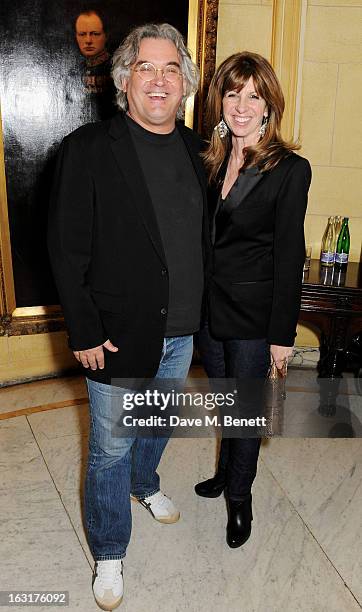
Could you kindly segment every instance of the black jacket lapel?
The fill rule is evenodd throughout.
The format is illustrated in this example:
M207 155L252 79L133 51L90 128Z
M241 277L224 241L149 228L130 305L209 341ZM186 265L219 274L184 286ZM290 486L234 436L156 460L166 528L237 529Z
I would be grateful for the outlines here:
M238 183L232 187L226 199L222 202L221 193L218 201L213 218L212 229L212 241L215 242L216 230L216 223L218 227L217 232L218 235L225 226L233 210L241 205L262 179L265 174L258 171L257 168L249 168L240 177Z
M233 210L242 204L247 197L260 181L264 175L256 170L258 169L252 168L241 175L237 183L231 189L219 213L230 215Z
M166 260L159 229L151 198L149 194L137 154L123 114L119 113L111 120L110 125L109 133L112 139L111 146L114 155L120 170L133 196L133 200L153 245L160 258L164 265L166 265Z

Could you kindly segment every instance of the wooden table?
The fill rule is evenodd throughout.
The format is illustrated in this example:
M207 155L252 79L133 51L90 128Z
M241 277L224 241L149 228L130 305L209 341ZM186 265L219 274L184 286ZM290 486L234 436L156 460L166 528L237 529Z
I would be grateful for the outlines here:
M339 272L335 269L321 266L319 260L312 260L310 270L304 273L300 316L299 321L317 328L321 334L319 373L320 377L341 377L344 363L343 354L354 335L362 330L362 264L352 262L348 264L346 272Z

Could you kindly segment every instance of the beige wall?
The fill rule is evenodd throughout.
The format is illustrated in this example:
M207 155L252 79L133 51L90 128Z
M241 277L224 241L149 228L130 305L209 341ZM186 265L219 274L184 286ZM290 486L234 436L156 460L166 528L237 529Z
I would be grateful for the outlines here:
M35 377L39 377L57 373L74 368L76 362L67 344L67 336L65 332L55 332L55 333L24 336L0 337L0 383L19 381Z
M359 262L361 251L362 221L362 123L361 117L362 95L362 1L350 0L310 0L307 7L302 86L300 136L303 147L302 154L309 158L313 167L313 180L306 223L306 241L313 246L313 256L318 258L321 238L329 214L338 214L350 217L351 249L351 260Z
M246 50L260 53L269 59L271 50L272 12L272 0L220 0L219 5L218 33L217 44L217 64L233 53Z
M362 91L362 39L361 34L362 12L362 2L354 0L310 0L307 7L302 74L300 127L301 153L312 162L313 178L305 226L307 243L312 245L312 257L319 257L321 239L329 215L350 216L351 251L350 256L352 261L359 261L361 254L362 216L362 126L361 113ZM316 345L317 337L301 328L296 341L301 344Z

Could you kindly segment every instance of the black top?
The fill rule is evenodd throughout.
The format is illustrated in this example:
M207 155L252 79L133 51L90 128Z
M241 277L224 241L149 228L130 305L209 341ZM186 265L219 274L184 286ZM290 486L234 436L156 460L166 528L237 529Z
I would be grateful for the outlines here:
M203 268L201 238L202 230L202 195L199 183L186 148L177 129L168 134L159 134L148 131L127 116L128 123L156 215L168 267L169 281L169 303L165 336L169 337L190 334L197 330L199 326L201 303L203 287Z

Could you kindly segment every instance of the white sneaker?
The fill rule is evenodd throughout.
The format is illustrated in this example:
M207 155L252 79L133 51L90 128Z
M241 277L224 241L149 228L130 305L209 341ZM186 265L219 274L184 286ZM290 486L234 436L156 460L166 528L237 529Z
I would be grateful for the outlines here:
M94 571L93 588L94 597L99 607L103 610L109 611L113 610L119 606L123 597L123 565L121 559L114 559L110 560L101 560L96 562Z
M155 519L159 522L169 524L177 522L180 517L180 513L175 506L169 497L160 491L143 499L138 499L139 503L148 510Z

